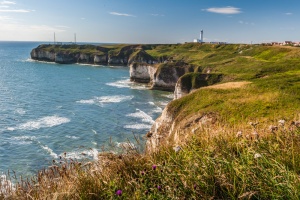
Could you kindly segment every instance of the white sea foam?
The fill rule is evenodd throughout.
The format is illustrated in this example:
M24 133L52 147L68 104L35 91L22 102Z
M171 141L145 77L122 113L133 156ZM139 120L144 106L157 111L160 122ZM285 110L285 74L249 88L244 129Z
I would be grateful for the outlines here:
M106 83L106 85L119 88L130 88L130 80L128 79L124 80L122 80L110 83Z
M58 157L58 156L52 149L45 145L46 146L41 145L41 147L45 150L55 159L59 158Z
M23 109L21 108L19 108L15 110L16 115L17 114L23 115L27 112Z
M125 125L124 128L130 129L134 129L138 130L147 129L149 130L152 126L153 125L145 124L134 124L132 125Z
M66 135L65 137L71 139L75 139L75 140L80 138L75 136Z
M117 82L106 83L106 85L119 88L129 88L139 90L143 90L147 89L146 85L145 84L141 84L135 83L130 81L130 79L122 79L124 80L115 81Z
M153 113L160 113L164 110L161 109L163 108L157 107L151 111L153 111Z
M148 104L152 105L156 105L155 104L154 102L148 102Z
M12 144L25 145L31 144L33 141L37 141L36 137L34 136L15 136L17 137L12 137L11 140L12 140Z
M77 160L83 159L88 157L92 157L94 160L98 160L98 155L99 153L97 149L91 148L93 149L88 150L80 151L67 152L65 158L70 159L79 159ZM60 154L60 156L64 157L64 154Z
M116 96L109 96L95 97L92 99L87 100L83 100L77 101L77 103L86 104L93 104L102 106L103 105L107 103L118 103L124 101L130 100L134 98L134 96L114 95Z
M154 121L151 116L146 113L143 111L139 109L135 109L137 110L137 112L126 115L126 116L131 117L142 119L142 122L144 122L152 124L154 123Z
M9 127L6 129L12 131L15 130L38 130L36 129L51 127L60 125L66 123L70 122L70 119L64 117L60 117L55 115L56 116L49 116L38 119L33 121L29 121L20 125L16 127Z
M95 135L97 134L97 131L93 129L92 130Z
M174 99L174 94L172 93L170 94L163 94L162 96L167 98Z
M38 60L34 60L29 58L27 60L25 60L25 62L38 62L38 63L46 63L46 64L58 64L54 62L50 62L50 61L48 62L48 61L38 61ZM23 62L24 62L24 61Z

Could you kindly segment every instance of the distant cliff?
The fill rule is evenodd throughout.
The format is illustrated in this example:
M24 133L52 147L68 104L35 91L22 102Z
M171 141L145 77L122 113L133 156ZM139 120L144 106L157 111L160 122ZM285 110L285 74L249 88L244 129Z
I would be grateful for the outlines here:
M157 60L147 53L144 50L141 45L131 45L110 47L110 48L92 45L74 45L76 44L68 45L44 45L39 46L31 51L31 57L33 60L53 62L63 64L71 64L75 63L90 64L120 65L126 65L130 64L134 62L141 62L151 64L159 62Z

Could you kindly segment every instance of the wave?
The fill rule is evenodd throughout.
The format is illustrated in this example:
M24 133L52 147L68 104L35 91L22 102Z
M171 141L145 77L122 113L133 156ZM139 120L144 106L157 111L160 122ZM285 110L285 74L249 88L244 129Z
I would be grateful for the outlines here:
M102 65L91 64L79 63L75 63L75 64L83 66L89 66L98 67Z
M123 79L125 80L120 80L115 82L107 83L106 84L106 85L118 88L127 88L139 90L143 90L147 89L146 85L145 84L141 84L129 81L131 80L129 79Z
M66 154L63 153L59 155L62 157L64 157L68 159L76 159L78 160L90 157L94 159L94 160L98 160L98 155L99 153L97 149L91 148L93 149L88 150L80 151L67 152Z
M155 122L150 115L149 115L143 111L139 109L135 109L137 110L137 112L125 115L128 117L131 117L138 118L142 119L142 122L144 122L152 124Z
M145 124L134 124L130 125L125 125L124 128L129 129L143 130L144 129L150 130L152 126L153 125Z
M104 104L111 103L118 103L124 101L130 100L134 98L134 96L114 95L116 96L109 96L95 97L92 99L86 100L82 100L76 101L77 103L86 104L93 104L103 106Z
M163 94L162 96L170 99L174 99L174 94L172 93L170 94Z
M44 61L34 60L30 58L27 59L23 62L36 62L40 63L53 64L57 65L57 63L48 61Z
M27 145L32 144L33 141L37 141L37 138L34 136L15 136L17 137L12 137L11 140L13 141L12 144L23 145Z
M49 153L53 158L57 159L58 157L58 155L56 153L55 154L53 150L46 145L45 146L41 145L41 147Z
M106 83L106 85L119 88L130 88L130 80L128 79L124 80L122 80L110 83Z
M67 135L64 137L71 139L75 139L75 140L79 139L79 137Z
M49 116L38 119L33 121L29 121L18 126L14 127L9 127L6 129L10 131L19 130L37 130L41 128L45 128L57 126L62 124L70 122L70 119L64 117L60 117L55 115L53 116Z
M24 109L20 108L17 109L13 112L16 114L22 115L26 114L26 111Z

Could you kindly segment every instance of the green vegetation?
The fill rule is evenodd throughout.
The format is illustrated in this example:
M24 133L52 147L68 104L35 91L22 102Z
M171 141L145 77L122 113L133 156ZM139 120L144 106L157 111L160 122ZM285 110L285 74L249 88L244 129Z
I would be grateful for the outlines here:
M192 72L181 77L192 88L209 85L218 82L222 77L221 83L236 81L246 81L250 83L236 88L226 87L212 88L214 87L201 88L186 96L170 103L166 109L173 118L174 124L173 128L181 134L176 142L164 137L169 143L160 147L156 153L142 153L129 148L123 154L117 155L109 153L103 153L99 155L99 161L92 163L82 163L62 158L61 163L57 161L48 169L42 171L35 177L29 180L19 180L15 190L6 189L10 196L6 199L300 199L300 61L300 49L292 47L272 47L234 44L230 45L188 44L181 45L142 45L143 50L156 59L165 58L176 63L186 63L192 66ZM210 82L197 81L198 77L209 71L211 76ZM209 116L213 119L208 123L202 123L197 119L202 116Z

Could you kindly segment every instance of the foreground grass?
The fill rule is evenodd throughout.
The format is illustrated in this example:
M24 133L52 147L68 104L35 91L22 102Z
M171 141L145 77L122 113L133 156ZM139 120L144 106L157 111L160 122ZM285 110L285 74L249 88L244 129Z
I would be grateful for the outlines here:
M239 199L300 199L300 130L295 124L286 123L279 125L277 130L270 131L249 126L244 128L245 132L236 136L236 130L218 126L224 131L211 133L209 127L203 127L190 136L189 140L175 149L171 146L165 146L155 153L150 155L142 155L132 151L123 155L103 154L97 164L88 163L84 165L75 161L61 159L61 163L56 163L48 169L40 172L36 178L29 180L24 180L18 183L14 192L8 199ZM251 129L255 129L259 136L250 137L246 136L252 133Z

